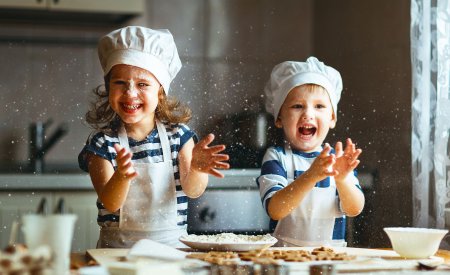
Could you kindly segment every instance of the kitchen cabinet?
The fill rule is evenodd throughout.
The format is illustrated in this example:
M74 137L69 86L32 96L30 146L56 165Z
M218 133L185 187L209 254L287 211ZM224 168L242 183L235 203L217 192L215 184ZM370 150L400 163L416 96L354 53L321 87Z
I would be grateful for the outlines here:
M22 215L29 213L35 213L40 202L44 197L47 201L50 211L54 210L61 197L64 201L66 210L70 213L76 214L78 218L75 224L74 234L72 244L72 251L84 251L87 249L95 248L99 234L99 227L96 222L97 214L97 210L96 203L97 195L94 190L72 191L55 191L15 191L11 192L3 191L0 192L0 242L1 248L7 246L10 237L11 227L14 221L20 221ZM17 243L24 243L24 238L20 229L17 238Z
M0 0L0 8L39 10L63 11L84 12L107 13L137 14L139 14L143 12L145 4L145 0L129 0L125 1L121 0L94 0L96 1L88 0Z

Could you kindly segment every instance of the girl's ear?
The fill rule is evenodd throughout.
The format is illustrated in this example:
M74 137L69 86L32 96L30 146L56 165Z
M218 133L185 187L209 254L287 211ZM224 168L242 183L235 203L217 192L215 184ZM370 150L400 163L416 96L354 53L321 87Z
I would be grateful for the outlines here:
M159 101L162 101L163 100L165 96L165 92L162 86L163 85L161 85L158 92L158 97Z

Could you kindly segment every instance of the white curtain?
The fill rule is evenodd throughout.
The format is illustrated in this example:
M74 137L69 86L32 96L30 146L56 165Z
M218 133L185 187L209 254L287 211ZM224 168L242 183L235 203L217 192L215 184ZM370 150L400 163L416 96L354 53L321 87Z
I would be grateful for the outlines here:
M450 0L411 0L411 49L412 71L412 163L414 226L420 227L439 228L449 227L450 212L447 213L447 226L445 222L445 208L450 209L450 144L449 140L450 122L450 90L449 86L450 74ZM449 239L443 241L443 247L448 246Z

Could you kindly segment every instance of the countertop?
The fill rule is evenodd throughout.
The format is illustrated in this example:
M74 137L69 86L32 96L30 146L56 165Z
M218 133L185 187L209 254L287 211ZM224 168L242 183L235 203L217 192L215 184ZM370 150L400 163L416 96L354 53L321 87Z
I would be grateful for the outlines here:
M89 176L86 172L85 174L37 174L39 175L31 174L0 174L0 191L8 191L45 190L58 190L62 191L67 190L94 190Z
M50 174L36 174L18 173L16 174L0 174L0 191L4 191L49 190L58 190L62 191L69 190L74 190L83 191L94 190L88 173ZM224 178L219 178L212 176L209 177L209 183L207 189L211 190L220 189L222 190L227 189L257 189L256 179L260 174L260 169L232 169L220 171L224 174ZM375 177L369 173L359 173L358 176L361 186L365 189L373 188Z
M94 190L89 176L87 173L79 174L24 174L0 174L0 191L12 191L41 190L58 190L62 191L67 190ZM228 170L223 170L224 178L217 178L213 176L209 177L208 189L226 189L230 188L234 189L238 188L247 189L255 189L257 188L255 180L259 176L260 170L258 169L232 169Z

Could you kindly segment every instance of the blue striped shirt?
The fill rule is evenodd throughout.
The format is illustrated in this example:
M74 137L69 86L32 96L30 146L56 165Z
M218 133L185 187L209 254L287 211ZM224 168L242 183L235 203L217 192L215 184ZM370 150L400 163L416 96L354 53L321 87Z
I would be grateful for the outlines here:
M260 191L261 200L264 208L266 211L271 198L274 194L288 185L286 163L286 158L287 156L283 147L279 146L268 148L265 154L261 170L261 174L256 181ZM315 152L307 153L295 150L293 150L294 168L295 166L294 179L295 179L308 169L320 152ZM346 217L343 215L340 217L336 217L332 240L340 240L345 238ZM330 186L330 177L316 183L315 187L322 188L326 188ZM361 188L358 182L357 186L360 190ZM337 189L334 194L338 196ZM335 153L333 149L331 153Z
M181 187L179 170L178 153L186 142L192 138L197 139L196 135L186 124L164 124L166 129L169 141L174 171L174 176L176 185L177 207L177 225L184 230L187 226L187 207L188 199ZM110 161L114 168L117 169L116 156L116 152L114 148L114 144L119 144L119 140L117 134L111 135L98 131L91 135L78 157L79 167L88 173L87 154L91 153ZM129 145L130 149L133 153L132 162L137 163L155 163L163 161L163 155L159 135L156 127L143 141L137 141L129 137ZM97 199L98 216L97 221L100 226L111 227L118 227L119 224L120 210L113 213L105 209L100 201Z

